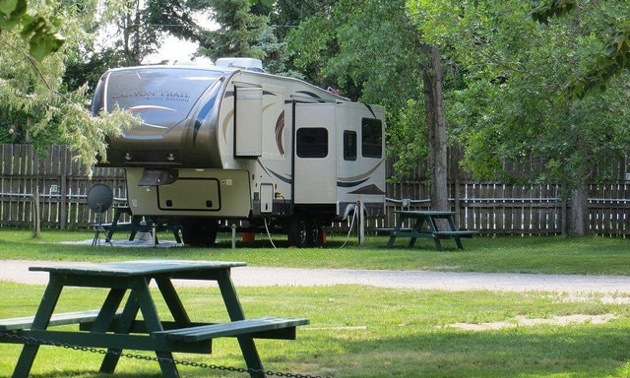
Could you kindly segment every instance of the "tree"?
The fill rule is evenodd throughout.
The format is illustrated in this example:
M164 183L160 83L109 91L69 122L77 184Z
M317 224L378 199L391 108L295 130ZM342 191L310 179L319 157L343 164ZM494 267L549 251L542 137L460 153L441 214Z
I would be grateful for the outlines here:
M324 88L329 85L339 87L344 95L367 102L384 104L388 110L388 150L399 159L396 164L398 178L402 177L421 160L429 160L432 206L437 209L448 209L446 155L446 127L442 97L443 91L442 63L438 49L423 42L420 33L405 10L405 1L364 0L360 1L342 0L336 3L329 12L320 13L302 22L299 27L289 34L289 47L294 56L294 64L298 67L315 73L312 79ZM423 112L425 117L418 118Z
M218 58L231 56L263 58L263 51L258 45L266 32L268 17L251 13L252 3L248 0L196 0L190 3L195 10L201 10L212 9L214 19L219 26L219 30L201 31L199 38L200 46L199 53L209 57L214 60Z
M438 48L434 46L423 44L422 47L429 61L428 67L423 68L423 75L425 99L425 108L428 128L429 154L429 165L431 181L430 189L431 191L431 204L433 209L440 210L450 210L448 200L448 190L447 181L448 177L447 160L447 150L446 123L444 111L444 99L442 81L441 56Z
M165 35L170 35L187 40L197 40L199 36L199 27L192 18L192 10L181 0L109 0L103 4L102 18L98 32L108 35L109 43L105 48L107 55L114 60L115 66L129 66L140 65L146 56L158 50ZM95 52L100 55L100 50Z
M630 68L630 20L627 16L627 5L625 0L611 1L606 6L610 8L602 21L606 26L606 30L600 36L605 46L605 51L600 51L590 63L588 71L581 76L573 78L568 88L569 93L581 99L595 89L604 90L609 81L615 76L620 75L622 71ZM577 0L563 0L541 3L535 0L534 7L530 15L533 19L544 24L548 24L550 19L557 16L565 16L570 17L574 10L582 8L582 2Z
M33 47L33 38L27 38L26 42L19 23L8 26L4 25L0 30L2 34L0 53L0 116L3 136L10 135L13 142L28 142L42 148L54 142L65 142L71 145L78 157L90 170L98 153L105 157L105 135L118 132L133 122L133 117L119 111L103 118L93 118L85 106L84 87L76 92L64 92L61 79L64 73L66 53L74 46L89 38L83 28L86 17L91 17L96 8L96 1L91 2L52 4L44 2L34 3L33 8L23 12L22 20L27 20L41 18L47 27L45 35L64 35L57 40L66 40L55 52L54 49ZM46 38L34 40L41 41L46 47L50 41ZM20 6L27 6L26 2L17 1ZM48 49L48 54L39 55ZM35 35L41 29L35 29ZM52 25L58 25L54 30Z
M600 37L608 27L601 21L614 14L623 19L623 10L617 2L579 2L574 18L552 18L546 25L528 19L531 9L529 4L516 0L497 2L463 2L415 0L409 2L409 10L425 32L424 37L427 42L443 47L449 57L463 68L465 86L449 94L450 105L448 112L456 138L466 149L464 164L479 178L493 179L497 178L561 184L564 197L571 201L570 233L579 235L586 234L588 216L587 197L588 183L614 177L616 166L610 163L611 158L624 157L629 143L629 115L627 103L628 73L619 74L619 81L611 82L607 91L583 98L568 96L566 90L574 78L581 77L588 71L595 56L604 49L605 43ZM526 176L512 174L506 168L514 163L533 167Z
M337 0L314 0L310 1L290 0L278 0L274 2L274 6L270 14L270 21L276 35L279 40L284 40L292 30L298 27L302 21L317 15L321 15L330 14L333 7L337 2Z
M110 68L142 64L148 55L159 50L164 36L171 35L186 40L197 40L200 28L193 19L192 12L181 0L155 0L147 1L133 0L110 0L101 3L98 18L91 15L96 12L90 12L90 18L81 23L88 36L66 52L66 66L64 78L64 87L71 92L88 83L87 95L91 95L101 75ZM95 42L95 35L106 41L104 46L98 46Z
M0 36L4 30L5 34L15 28L19 28L21 37L28 42L30 55L37 60L40 61L51 53L59 50L63 44L64 40L59 34L55 33L54 28L60 21L60 19L52 16L46 17L39 14L31 14L27 13L28 4L26 0L0 0Z

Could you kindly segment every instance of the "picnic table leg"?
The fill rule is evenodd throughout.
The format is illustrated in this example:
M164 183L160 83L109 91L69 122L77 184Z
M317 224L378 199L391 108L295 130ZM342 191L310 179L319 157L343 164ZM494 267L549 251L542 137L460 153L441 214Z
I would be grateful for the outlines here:
M95 332L100 333L107 332L111 325L114 319L117 310L126 292L126 289L111 289L107 296L91 329L91 332Z
M439 236L436 235L437 229L438 231L437 226L434 218L432 217L428 217L427 220L428 226L431 233L432 233L434 242L435 242L436 248L439 251L443 251L443 249Z
M392 231L390 235L390 236L389 240L387 244L387 248L389 248L393 247L396 237L396 231Z
M454 218L453 216L449 216L448 219L448 221L451 231L458 231L458 228L455 223ZM463 245L459 236L455 235L454 238L457 245L458 249L464 249L463 246Z
M415 237L411 237L408 245L409 248L412 248L415 244L417 238Z
M156 282L165 302L179 327L185 327L190 325L191 323L190 319L170 279L166 278L155 278Z
M433 236L433 239L435 243L437 251L443 251L443 248L439 237L437 236Z
M139 309L134 293L132 292L126 304L121 317L118 327L115 332L119 334L128 334ZM118 307L127 289L112 289L105 302L101 311L110 314L112 320ZM108 352L103 359L99 372L109 374L113 373L120 358L121 349L108 348ZM92 332L106 332L111 324L111 319L105 328L105 323L97 329L92 328ZM95 323L94 327L98 326Z
M50 281L46 288L31 327L32 330L46 330L62 290L63 286L55 276L51 275ZM39 348L39 344L25 344L20 355L19 359L13 374L13 378L17 378L28 377L33 363Z
M231 321L244 320L245 316L235 290L228 271L221 271L217 281ZM266 377L262 364L253 339L250 335L239 335L237 339L247 366L251 371L249 376L259 378Z
M426 217L421 217L417 218L415 223L413 227L411 228L416 232L421 232L421 230L426 220ZM416 237L411 237L409 244L409 248L413 247L414 246L417 239Z
M137 283L132 290L137 293L138 303L144 319L149 334L156 331L162 331L163 329L160 319L149 289L148 282L143 278L143 284ZM163 376L169 378L179 378L180 376L176 366L171 352L160 351L156 351L156 356L158 357Z
M459 236L455 236L452 238L454 238L457 245L458 249L463 250L463 245Z
M401 229L404 221L403 217L399 215L398 218L396 225L393 231L391 232L389 242L388 240L387 248L389 248L393 247L395 240L397 236L397 232Z

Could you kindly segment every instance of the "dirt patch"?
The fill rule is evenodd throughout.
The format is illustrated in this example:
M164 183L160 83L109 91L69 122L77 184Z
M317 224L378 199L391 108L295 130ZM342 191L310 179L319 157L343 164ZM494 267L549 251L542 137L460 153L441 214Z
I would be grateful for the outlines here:
M549 318L529 318L522 316L518 316L511 320L477 324L471 323L454 323L447 326L451 328L456 328L469 331L477 331L498 330L508 328L513 328L527 326L546 325L565 326L589 323L592 324L604 324L619 317L615 314L609 313L608 314L594 315L577 314L573 315L557 316Z
M622 294L600 295L595 294L587 295L580 293L565 293L560 295L556 294L553 294L548 297L553 300L560 303L567 303L576 302L585 303L592 302L596 303L613 304L630 304L630 296Z

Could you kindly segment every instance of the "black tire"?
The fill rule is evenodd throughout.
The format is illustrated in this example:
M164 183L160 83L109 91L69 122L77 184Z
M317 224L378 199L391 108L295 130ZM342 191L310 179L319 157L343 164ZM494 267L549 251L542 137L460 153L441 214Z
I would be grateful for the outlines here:
M184 244L191 247L209 247L215 244L218 229L218 225L216 221L210 221L203 219L186 219L182 224L182 239Z
M301 218L294 218L289 222L287 231L288 235L288 239L290 246L294 246L299 248L303 248L308 246L308 232L307 223L305 219Z
M322 229L317 220L309 220L307 223L307 246L317 246L321 245L321 241Z

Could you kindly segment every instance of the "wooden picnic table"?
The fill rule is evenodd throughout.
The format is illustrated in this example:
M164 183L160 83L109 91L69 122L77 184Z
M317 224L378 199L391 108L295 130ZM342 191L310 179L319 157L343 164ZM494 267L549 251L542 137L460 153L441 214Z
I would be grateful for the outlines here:
M392 248L397 237L403 237L410 238L409 247L414 247L417 238L429 238L433 239L438 250L443 251L441 239L453 238L457 245L458 249L463 249L463 245L461 241L461 237L471 237L479 233L475 231L459 230L454 219L455 212L451 211L396 211L397 217L397 221L396 226L392 229L387 229L390 235L387 247ZM443 219L447 220L449 228L445 230L440 230L438 226L438 219ZM411 221L413 226L405 228L404 226L405 221Z
M100 369L101 373L113 373L123 349L155 351L164 377L180 377L173 360L172 352L201 353L211 353L212 338L223 337L236 337L251 377L264 377L265 373L253 338L296 339L296 326L308 324L308 320L300 318L268 318L246 319L230 275L231 268L246 266L240 262L189 261L177 260L148 260L109 263L83 263L64 266L33 266L28 270L49 272L49 281L35 316L31 317L0 320L0 342L25 344L12 377L24 377L28 376L41 343L55 343L83 348L107 348L109 353L105 354ZM230 321L222 323L192 322L173 284L174 279L217 281ZM54 310L62 292L65 287L82 287L101 288L109 291L100 309L79 312L55 314ZM173 320L165 321L161 319L149 288L152 281L156 283ZM73 324L80 324L79 331L49 330L49 326ZM128 290L129 294L121 312L119 308ZM137 319L138 312L142 314L142 319ZM33 343L28 337L38 341Z

